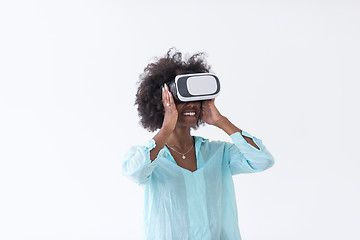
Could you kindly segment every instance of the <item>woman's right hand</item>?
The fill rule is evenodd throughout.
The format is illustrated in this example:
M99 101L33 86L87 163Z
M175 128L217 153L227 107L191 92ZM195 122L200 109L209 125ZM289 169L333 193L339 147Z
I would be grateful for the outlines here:
M153 161L156 159L160 150L163 149L170 135L173 131L176 125L178 117L178 112L172 95L167 85L165 83L162 92L162 100L164 108L164 117L161 129L157 133L153 138L156 144L154 148L150 151L150 160Z
M162 100L164 108L164 118L162 126L162 129L172 132L174 129L176 125L178 117L178 112L172 95L167 85L165 83L162 92Z

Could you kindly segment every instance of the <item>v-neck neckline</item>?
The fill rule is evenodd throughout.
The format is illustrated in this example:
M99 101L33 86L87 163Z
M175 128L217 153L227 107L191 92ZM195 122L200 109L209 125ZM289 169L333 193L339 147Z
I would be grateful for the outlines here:
M164 148L165 148L168 155L170 155L171 161L174 164L183 171L188 172L194 174L200 171L204 166L203 160L199 158L199 153L202 141L203 141L201 137L196 136L192 136L194 140L195 144L195 149L196 167L197 169L194 171L189 170L178 165L171 153L169 149L165 144Z

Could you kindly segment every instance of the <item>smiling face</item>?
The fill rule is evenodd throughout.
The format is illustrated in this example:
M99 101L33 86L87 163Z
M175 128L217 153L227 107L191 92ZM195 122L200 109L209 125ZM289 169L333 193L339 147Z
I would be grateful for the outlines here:
M197 123L200 116L201 110L201 102L197 101L195 102L189 102L176 104L177 112L178 110L178 115L177 126L182 127L192 127L196 126Z

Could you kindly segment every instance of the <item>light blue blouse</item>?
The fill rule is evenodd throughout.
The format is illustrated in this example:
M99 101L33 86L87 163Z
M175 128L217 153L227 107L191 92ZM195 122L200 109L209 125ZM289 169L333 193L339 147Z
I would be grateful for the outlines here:
M149 151L156 146L154 139L150 139L145 145L135 146L129 149L122 163L122 173L144 187L145 192L144 207L144 239L153 240L241 240L240 235L234 186L232 175L243 173L250 173L263 171L271 167L274 163L274 158L259 139L242 130L243 135L252 138L260 150L247 143L239 131L230 136L233 142L211 141L194 135L197 164L197 170L192 172L177 165L166 146L162 149L155 160L151 163Z

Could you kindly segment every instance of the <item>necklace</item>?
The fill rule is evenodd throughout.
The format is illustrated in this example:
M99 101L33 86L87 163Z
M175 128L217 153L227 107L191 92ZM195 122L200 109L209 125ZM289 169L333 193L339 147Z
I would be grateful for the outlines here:
M183 153L178 152L178 151L171 147L166 144L165 144L167 147L180 154L181 154L183 159L186 159L185 155L190 152L190 151L193 147L193 144L191 147L187 152Z

